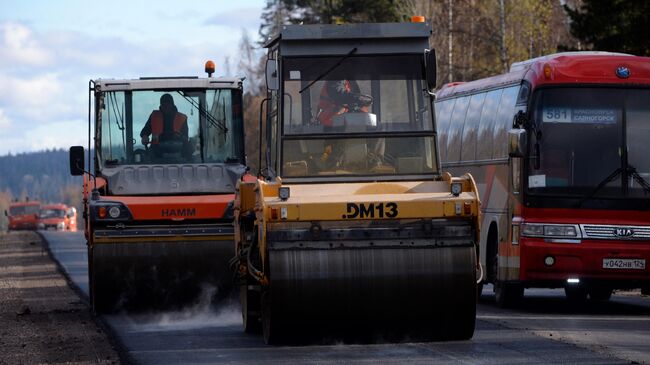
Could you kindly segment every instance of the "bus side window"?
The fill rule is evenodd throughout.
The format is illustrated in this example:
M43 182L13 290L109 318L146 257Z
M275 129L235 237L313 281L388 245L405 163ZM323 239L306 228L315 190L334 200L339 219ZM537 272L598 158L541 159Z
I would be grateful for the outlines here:
M468 111L466 116L464 128L463 129L462 142L461 161L474 161L476 158L476 148L477 132L482 110L486 96L486 93L478 93L480 94L475 94L471 97Z
M436 104L436 121L437 125L438 141L440 156L440 161L446 162L447 135L449 127L450 121L451 116L454 104L456 99L449 99L440 102Z
M482 111L478 129L478 134L476 156L476 160L487 160L492 159L493 135L493 127L499 103L503 90L504 89L496 89L487 93Z
M495 159L508 157L508 145L507 134L508 130L512 128L512 124L515 113L514 109L519 91L519 86L505 88L500 101L499 107L494 125L493 138L494 136L493 157Z
M466 115L470 99L469 95L457 99L452 112L447 139L447 153L446 162L458 162L460 158L461 144L461 138Z

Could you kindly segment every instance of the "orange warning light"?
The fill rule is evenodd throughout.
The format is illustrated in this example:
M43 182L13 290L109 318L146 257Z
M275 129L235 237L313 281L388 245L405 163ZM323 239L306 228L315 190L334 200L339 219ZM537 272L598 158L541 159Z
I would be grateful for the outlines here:
M544 75L547 79L551 79L552 73L552 68L547 62L545 65L544 63L543 69Z
M205 64L205 71L208 75L210 78L215 71L215 64L212 60L208 60Z

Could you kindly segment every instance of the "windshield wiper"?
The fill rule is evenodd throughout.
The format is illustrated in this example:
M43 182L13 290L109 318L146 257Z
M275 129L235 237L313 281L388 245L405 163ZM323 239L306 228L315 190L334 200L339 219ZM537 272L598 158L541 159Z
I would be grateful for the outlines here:
M645 192L650 192L650 184L637 172L636 168L629 164L627 168L620 167L615 170L600 183L588 194L583 197L578 203L578 207L581 207L586 200L590 199L607 184L615 179L620 175L624 173L631 177L638 183L642 186Z
M329 74L335 69L342 64L342 62L348 58L357 51L357 50L356 46L355 48L351 49L348 53L341 58L332 66L320 75L313 80L307 85L300 90L299 93L301 93L305 90L312 86L315 83L323 78Z
M224 133L228 133L228 129L225 123L225 110L224 115L223 121L218 120L213 116L209 113L197 102L180 91L177 91L178 94L182 96L185 100L198 110L200 113L204 114L209 122L213 125L221 129ZM225 104L224 107L225 109Z
M628 175L632 177L643 189L646 192L650 192L650 185L647 180L644 179L638 172L636 168L629 164L628 165Z

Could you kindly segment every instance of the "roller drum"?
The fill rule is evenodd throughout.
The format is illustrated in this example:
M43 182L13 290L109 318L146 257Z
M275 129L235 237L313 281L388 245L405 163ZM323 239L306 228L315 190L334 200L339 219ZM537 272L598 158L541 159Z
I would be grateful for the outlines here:
M234 243L229 240L209 241L195 241L151 242L120 242L95 244L89 251L91 290L95 310L100 313L111 312L124 308L131 310L142 310L175 308L190 304L199 299L202 291L215 289L218 296L225 296L232 288L232 274L229 268L229 261L234 255Z
M473 245L443 247L423 244L416 247L364 247L316 249L269 249L270 277L270 287L263 295L263 316L267 326L271 326L271 333L265 328L265 337L271 342L295 331L308 330L315 328L332 327L344 330L368 329L373 330L394 329L417 333L427 339L434 340L468 339L473 335L476 309L475 250Z

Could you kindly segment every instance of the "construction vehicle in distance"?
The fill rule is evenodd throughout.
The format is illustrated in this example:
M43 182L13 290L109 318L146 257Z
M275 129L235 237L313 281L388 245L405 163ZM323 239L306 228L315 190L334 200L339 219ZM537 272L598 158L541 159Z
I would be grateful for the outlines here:
M136 310L170 308L193 303L201 293L225 293L232 284L232 274L228 262L234 255L233 242L232 205L236 184L245 171L242 107L243 78L168 77L117 80L103 79L90 82L89 108L94 105L94 169L84 169L84 149L80 146L70 147L70 168L73 175L84 175L84 204L85 232L88 244L90 298L95 312L108 312L123 308ZM214 72L214 64L210 60L205 65L209 76ZM89 152L91 147L89 110Z
M36 230L39 216L40 202L36 201L31 201L27 198L24 202L16 201L10 203L9 210L4 212L6 217L8 218L8 230Z
M41 206L37 226L38 230L44 230L53 229L59 231L77 231L77 211L75 207L69 207L64 204L48 204Z
M431 24L423 22L383 24L317 25L286 25L268 44L266 118L260 143L265 156L257 182L240 181L235 200L235 235L244 331L262 331L266 344L298 340L313 332L379 331L392 339L405 333L429 340L469 339L473 336L476 311L477 245L479 234L479 197L472 176L454 177L441 171L437 152L432 90L436 79L435 51L428 51Z

